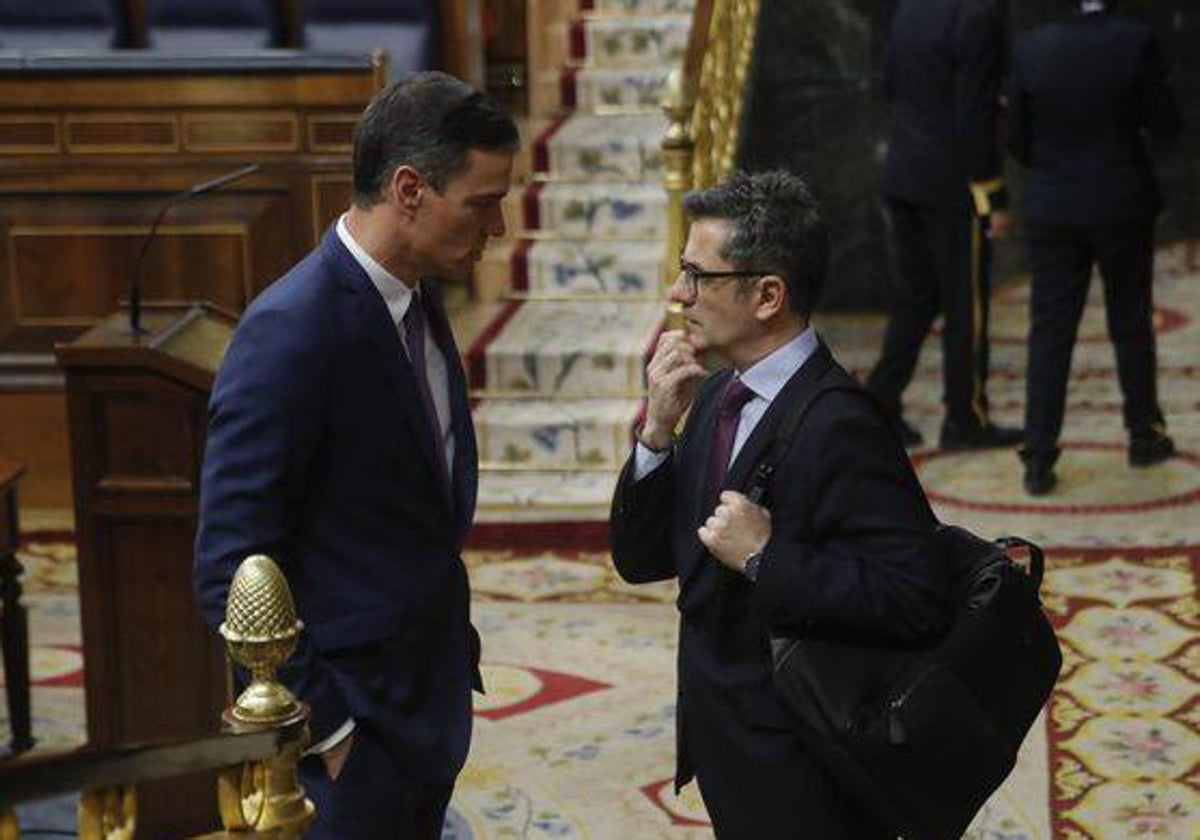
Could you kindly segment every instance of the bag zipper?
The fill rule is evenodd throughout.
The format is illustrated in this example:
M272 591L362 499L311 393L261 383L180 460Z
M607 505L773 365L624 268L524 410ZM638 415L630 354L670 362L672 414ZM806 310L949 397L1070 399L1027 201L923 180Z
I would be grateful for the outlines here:
M896 747L906 742L906 735L900 715L901 710L908 699L938 667L935 663L925 667L906 688L903 693L889 702L886 716L889 742Z

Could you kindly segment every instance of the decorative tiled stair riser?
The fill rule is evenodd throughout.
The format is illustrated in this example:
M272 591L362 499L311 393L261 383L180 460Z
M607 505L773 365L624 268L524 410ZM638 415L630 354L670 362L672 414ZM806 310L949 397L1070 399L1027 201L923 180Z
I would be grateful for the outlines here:
M521 198L523 238L511 256L511 288L521 303L507 309L471 350L469 359L482 466L478 518L482 522L605 521L616 473L630 451L632 430L642 410L645 364L661 326L666 255L666 195L662 185L661 144L667 125L659 105L668 71L681 63L691 25L691 2L581 2L579 19L568 29L570 65L562 69L564 113L534 140L532 181Z

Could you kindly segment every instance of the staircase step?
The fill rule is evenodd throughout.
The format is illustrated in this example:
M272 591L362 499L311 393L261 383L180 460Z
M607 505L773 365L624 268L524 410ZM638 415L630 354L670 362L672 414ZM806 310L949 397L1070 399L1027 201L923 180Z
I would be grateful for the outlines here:
M625 15L642 15L659 14L667 12L691 12L695 5L695 0L582 0L582 8L590 10L592 15L596 16Z
M577 40L583 51L575 57L595 67L655 67L681 65L686 51L691 24L691 14L674 13L631 18L588 18L580 22L581 31Z
M512 394L536 394L565 397L638 397L643 393L645 360L660 330L664 307L657 301L620 302L604 301L530 301L516 307L494 337L488 335L471 349L469 361L473 386L485 388L491 398Z
M474 412L481 464L490 468L591 469L600 468L617 469L629 455L632 429L639 417L642 401L637 398L572 400L512 399L486 400Z
M552 173L553 178L578 181L611 180L637 181L661 179L663 161L661 147L669 123L663 114L633 114L604 116L591 114L579 114L569 118L543 140L545 148L534 155L546 172Z
M557 182L533 184L526 192L524 199L525 220L527 229L554 233L558 238L587 239L597 238L665 241L667 233L667 197L664 188L657 184L624 184Z
M476 523L524 523L569 522L603 522L608 520L612 495L620 470L586 471L570 470L520 471L483 469L480 474Z
M651 113L659 109L664 97L670 67L661 66L644 68L621 68L589 67L567 71L564 81L564 105L584 111L598 112L608 108L638 108Z
M535 240L518 249L514 255L512 272L513 288L537 295L603 295L660 296L666 269L665 247L661 242L645 241L571 240Z

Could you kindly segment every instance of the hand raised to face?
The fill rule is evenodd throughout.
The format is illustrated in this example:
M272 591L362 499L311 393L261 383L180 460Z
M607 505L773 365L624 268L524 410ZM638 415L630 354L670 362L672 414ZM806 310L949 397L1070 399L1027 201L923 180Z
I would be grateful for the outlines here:
M646 369L648 388L647 417L640 439L653 449L661 449L669 445L674 428L693 401L697 387L709 372L698 362L696 349L683 330L670 330L661 334L654 353Z

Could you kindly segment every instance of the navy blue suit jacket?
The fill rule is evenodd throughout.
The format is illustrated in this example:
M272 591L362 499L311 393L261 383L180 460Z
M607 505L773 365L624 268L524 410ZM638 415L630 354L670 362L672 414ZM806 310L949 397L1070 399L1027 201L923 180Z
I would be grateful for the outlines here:
M1009 148L1017 159L1030 167L1025 185L1024 208L1026 218L1033 223L1090 227L1155 216L1162 204L1147 148L1148 139L1165 143L1179 133L1182 124L1177 104L1168 84L1152 26L1142 20L1109 13L1070 16L1032 31L1018 39L1014 52L1012 94L1009 118Z
M200 603L213 627L223 619L229 583L237 564L248 555L264 551L282 564L305 627L299 649L283 677L311 707L313 742L324 738L350 717L371 725L402 763L425 778L448 778L464 762L470 733L470 689L478 683L478 636L470 625L468 587L460 550L472 520L477 486L477 454L462 366L443 312L431 305L430 327L448 364L455 451L452 488L447 492L435 459L434 438L399 334L380 294L331 228L317 249L253 301L240 322L214 384L202 481L194 582Z

